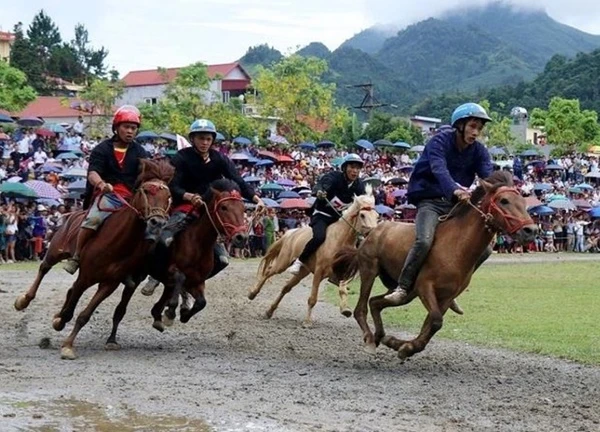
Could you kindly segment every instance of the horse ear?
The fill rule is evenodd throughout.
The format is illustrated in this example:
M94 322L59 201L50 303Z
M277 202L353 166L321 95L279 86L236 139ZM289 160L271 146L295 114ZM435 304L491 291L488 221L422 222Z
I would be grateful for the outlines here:
M365 187L366 194L370 196L373 196L373 186L369 183L367 183Z
M494 186L490 183L482 179L480 179L479 183L486 193L488 193L493 187Z

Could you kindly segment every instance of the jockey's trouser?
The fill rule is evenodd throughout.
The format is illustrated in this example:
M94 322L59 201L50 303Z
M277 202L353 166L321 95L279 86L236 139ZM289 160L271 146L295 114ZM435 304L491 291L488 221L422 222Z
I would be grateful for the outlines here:
M329 218L323 215L316 214L312 216L310 225L312 229L312 237L306 245L298 259L303 263L307 263L310 258L326 240L326 233L328 226L335 222L335 218Z

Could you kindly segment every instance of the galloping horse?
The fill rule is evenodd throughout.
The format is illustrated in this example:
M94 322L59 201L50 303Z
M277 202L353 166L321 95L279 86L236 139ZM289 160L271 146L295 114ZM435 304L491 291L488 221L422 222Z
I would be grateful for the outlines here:
M339 278L349 278L359 272L361 281L360 296L354 315L363 332L366 352L374 353L380 342L397 351L402 360L423 350L433 336L443 326L443 316L455 298L462 293L469 283L478 261L493 238L495 232L504 231L524 241L531 241L538 230L527 212L525 200L513 186L512 176L504 171L497 171L484 181L480 180L480 185L473 193L470 202L454 208L449 219L438 226L432 248L416 280L414 289L403 304L407 304L418 296L428 312L426 319L418 337L407 342L391 336L385 336L381 314L381 310L393 305L381 295L369 299L375 278L379 277L388 290L394 289L405 259L415 239L414 224L387 222L379 225L358 249L346 248L337 254L332 268ZM367 322L367 302L369 304L375 327L374 335Z
M211 275L214 264L214 255L213 250L219 235L226 237L234 247L243 247L248 237L244 216L245 210L240 193L235 183L226 179L220 179L211 183L209 188L202 198L204 204L199 210L199 217L176 237L168 251L161 245L157 247L156 255L160 262L148 271L154 278L164 284L163 294L151 311L154 320L153 327L162 332L164 328L162 314L167 302L173 298L177 298L176 285L180 285L195 300L190 310L182 306L180 317L181 322L186 323L194 315L206 306L206 300L204 294L205 282ZM116 333L115 326L112 333Z
M98 289L86 308L78 316L71 334L63 343L61 350L61 357L69 359L77 358L72 345L75 338L99 304L116 290L120 283L130 275L138 271L151 245L150 241L144 241L145 233L150 231L153 235L167 222L171 199L168 184L174 174L174 168L166 161L142 160L135 193L130 203L119 210L119 217L109 217L104 223L95 237L91 239L82 252L78 277L67 293L64 305L59 313L53 318L53 328L59 332L72 318L77 304L82 294L91 286L99 282ZM17 310L24 310L35 297L42 280L49 270L60 261L71 256L74 251L79 228L87 212L81 211L70 215L53 237L48 251L39 268L37 277L28 291L17 298L14 305ZM117 307L113 317L113 323L122 320L126 309ZM123 292L123 298L130 298L135 290L135 286L126 286ZM109 341L106 348L118 348Z
M372 189L368 187L367 194L355 197L353 202L343 213L341 219L328 227L325 242L311 258L307 265L302 267L299 273L295 275L285 284L277 298L265 314L270 319L283 298L295 286L310 273L313 273L312 289L308 301L308 311L302 326L308 327L312 326L312 310L316 303L320 282L331 275L331 265L334 255L341 247L353 245L357 242L357 234L366 235L377 226L378 215L374 209L375 205ZM258 280L256 284L249 292L249 299L254 299L268 279L285 271L300 254L312 235L310 227L305 227L289 231L271 246L261 261L258 271ZM343 280L339 285L340 309L342 314L349 317L351 312L347 305L347 283Z

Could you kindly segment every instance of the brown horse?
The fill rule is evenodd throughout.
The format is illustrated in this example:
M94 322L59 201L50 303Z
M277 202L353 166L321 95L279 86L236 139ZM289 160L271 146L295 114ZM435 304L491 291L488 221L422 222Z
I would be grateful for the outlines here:
M219 235L224 236L235 247L242 247L248 239L248 229L245 222L245 209L239 190L234 182L226 179L220 179L211 183L210 187L203 197L204 204L199 210L199 216L183 232L176 236L168 251L162 246L157 246L155 258L164 263L157 263L149 272L154 278L164 284L163 294L151 311L154 320L153 327L162 332L164 328L162 314L168 301L176 297L176 286L192 296L194 302L191 308L182 308L180 315L181 322L185 323L207 305L204 293L206 280L210 277L214 264L214 255L213 250Z
M357 240L357 234L366 235L377 226L378 215L374 208L376 203L369 187L367 194L355 197L353 202L344 212L341 219L328 227L325 242L311 258L307 266L303 266L298 274L293 276L284 286L279 295L265 314L270 319L283 298L295 286L310 273L313 273L312 289L308 301L308 311L302 326L308 327L312 326L312 310L316 304L320 282L331 275L331 265L335 253L344 246L354 245ZM289 231L271 246L261 261L258 271L258 280L256 284L249 292L248 296L251 300L255 298L268 279L285 271L300 254L312 235L312 230L308 227ZM339 283L340 307L341 313L349 317L352 313L347 307L347 284L345 280Z
M155 235L167 221L171 200L168 184L174 174L174 168L166 161L142 160L136 190L131 202L120 209L117 217L109 217L104 223L95 237L91 239L82 252L79 272L76 280L67 293L63 307L53 320L53 328L59 332L72 318L77 304L82 294L91 286L99 282L98 289L86 308L81 312L70 335L62 344L61 357L69 359L77 358L73 346L74 339L100 303L115 291L119 284L129 276L137 272L143 261L152 242L144 241L146 233ZM76 212L69 217L54 236L47 253L39 268L38 274L33 284L26 293L19 296L15 302L15 309L24 310L35 297L42 280L49 270L60 261L71 256L74 251L79 228L85 216L85 212ZM118 307L113 317L113 323L122 320L126 310ZM123 298L131 298L136 286L126 286L123 292ZM108 343L106 348L116 348L116 346Z
M431 250L416 280L415 285L404 303L408 303L418 296L428 312L420 333L416 339L406 341L385 335L380 311L390 306L396 306L384 298L385 294L369 299L375 278L379 277L388 290L394 289L405 260L415 238L414 224L387 222L379 225L358 249L346 249L338 253L333 265L334 271L340 278L349 278L359 272L361 281L360 296L354 315L363 332L363 338L368 352L373 353L380 342L397 351L402 360L423 350L435 333L442 328L443 316L455 298L462 293L469 283L478 261L492 240L495 232L504 231L523 241L531 241L537 232L537 227L527 213L525 200L513 186L511 174L499 170L480 184L473 194L470 202L454 208L450 218L438 226ZM375 327L374 335L367 322L367 303L369 304Z

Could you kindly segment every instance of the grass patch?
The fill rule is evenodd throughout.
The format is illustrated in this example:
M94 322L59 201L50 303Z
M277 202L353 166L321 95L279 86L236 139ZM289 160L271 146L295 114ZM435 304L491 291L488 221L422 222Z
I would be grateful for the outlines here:
M590 364L600 364L600 285L597 279L598 264L594 262L564 262L558 263L499 265L488 265L481 268L475 275L467 291L457 299L465 312L465 316L458 316L450 311L445 315L444 326L435 337L468 342L483 345L554 356ZM406 307L389 309L384 312L384 321L387 327L396 327L417 334L425 317L425 309L418 300ZM350 303L354 306L358 298L359 284L356 280L351 286ZM326 294L328 301L338 303L337 292L329 285ZM385 291L378 280L374 290L379 293ZM361 334L357 326L357 338Z
M0 272L5 271L37 271L41 262L24 261L26 262L19 262L11 264L0 264Z

